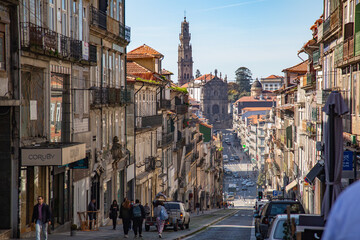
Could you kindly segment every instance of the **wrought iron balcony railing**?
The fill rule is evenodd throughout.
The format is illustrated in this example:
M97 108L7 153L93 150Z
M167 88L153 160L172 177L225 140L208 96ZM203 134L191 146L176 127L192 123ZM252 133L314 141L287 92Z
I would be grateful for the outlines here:
M109 16L104 12L98 9L93 6L91 6L90 16L90 24L102 30L104 30L108 33L110 33L127 41L128 42L130 42L130 37L131 31L130 27L127 26L113 18Z
M121 89L121 104L125 105L128 104L132 103L133 102L132 99L133 94L132 90L126 89L122 88L124 89Z
M113 88L109 88L109 104L115 105L116 104L120 104L120 102L117 102L116 94L116 90L118 89Z
M319 64L320 55L320 51L318 50L317 50L313 52L313 64L315 65Z
M136 119L136 127L137 129L152 128L158 127L162 125L162 115L153 115L151 116L137 116Z
M187 154L193 150L194 148L194 144L192 143L188 144L186 146L186 154Z
M71 38L58 33L49 29L30 22L20 22L20 27L21 49L24 50L56 58L69 60L74 61L91 61L96 63L97 59L96 50L96 46L90 45L89 46L89 56L83 56L83 44L86 48L88 45L82 41ZM94 47L95 47L95 52L93 51Z
M171 101L169 100L163 99L159 101L159 107L160 109L169 110L171 109Z
M166 133L161 135L161 139L158 142L158 147L161 148L165 147L169 145L174 142L174 133L172 132L168 133Z
M180 104L182 105L176 105L176 109L175 109L177 114L181 114L182 115L187 113L188 111L188 105L184 104Z

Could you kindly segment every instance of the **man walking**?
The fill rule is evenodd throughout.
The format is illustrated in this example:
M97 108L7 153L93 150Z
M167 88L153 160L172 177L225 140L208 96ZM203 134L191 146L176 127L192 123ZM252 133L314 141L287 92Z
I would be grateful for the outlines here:
M91 231L92 227L92 224L96 218L96 212L97 210L95 205L96 201L95 197L94 199L93 197L88 206L88 212L89 212L88 214L90 222L89 224L89 228Z
M143 206L141 205L139 200L137 198L135 201L135 205L134 203L131 208L131 213L133 221L133 228L135 236L136 239L137 237L137 233L139 230L139 236L142 237L142 228L143 220L145 217L145 211Z
M32 222L33 224L35 221L36 236L36 240L40 240L41 238L41 231L43 234L43 236L45 240L49 239L48 238L48 227L51 223L51 214L50 207L46 204L45 204L42 196L38 196L37 201L39 203L35 205L33 209Z

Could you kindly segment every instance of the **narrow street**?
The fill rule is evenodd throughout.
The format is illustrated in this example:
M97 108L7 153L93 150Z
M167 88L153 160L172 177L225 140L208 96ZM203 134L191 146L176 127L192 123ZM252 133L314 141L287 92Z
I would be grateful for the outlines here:
M200 240L205 239L203 240L228 239L236 239L247 240L251 239L251 235L253 230L252 221L252 217L253 209L246 207L241 207L236 214L217 223L209 227L204 231L191 237L187 238L188 239Z

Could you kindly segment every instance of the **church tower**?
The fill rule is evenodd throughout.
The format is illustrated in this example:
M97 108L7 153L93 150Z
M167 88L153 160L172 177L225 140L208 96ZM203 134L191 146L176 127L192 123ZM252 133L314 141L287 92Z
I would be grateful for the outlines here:
M192 50L192 46L190 45L190 41L191 35L189 32L189 22L186 21L186 17L184 17L184 20L181 25L181 32L179 36L180 42L180 43L178 47L178 82L179 86L181 86L186 83L187 83L191 80L193 80L193 67Z

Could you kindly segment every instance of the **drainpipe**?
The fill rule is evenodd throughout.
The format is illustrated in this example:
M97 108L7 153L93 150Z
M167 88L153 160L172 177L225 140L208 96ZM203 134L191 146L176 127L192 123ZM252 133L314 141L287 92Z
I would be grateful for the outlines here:
M136 150L135 152L136 146L136 132L134 129L134 150L133 154L134 158L134 179L133 188L134 186L133 197L135 201L136 193ZM143 82L142 81L142 86L135 92L134 93L134 121L134 128L136 128L136 106L135 97L140 90L144 87L145 83Z

